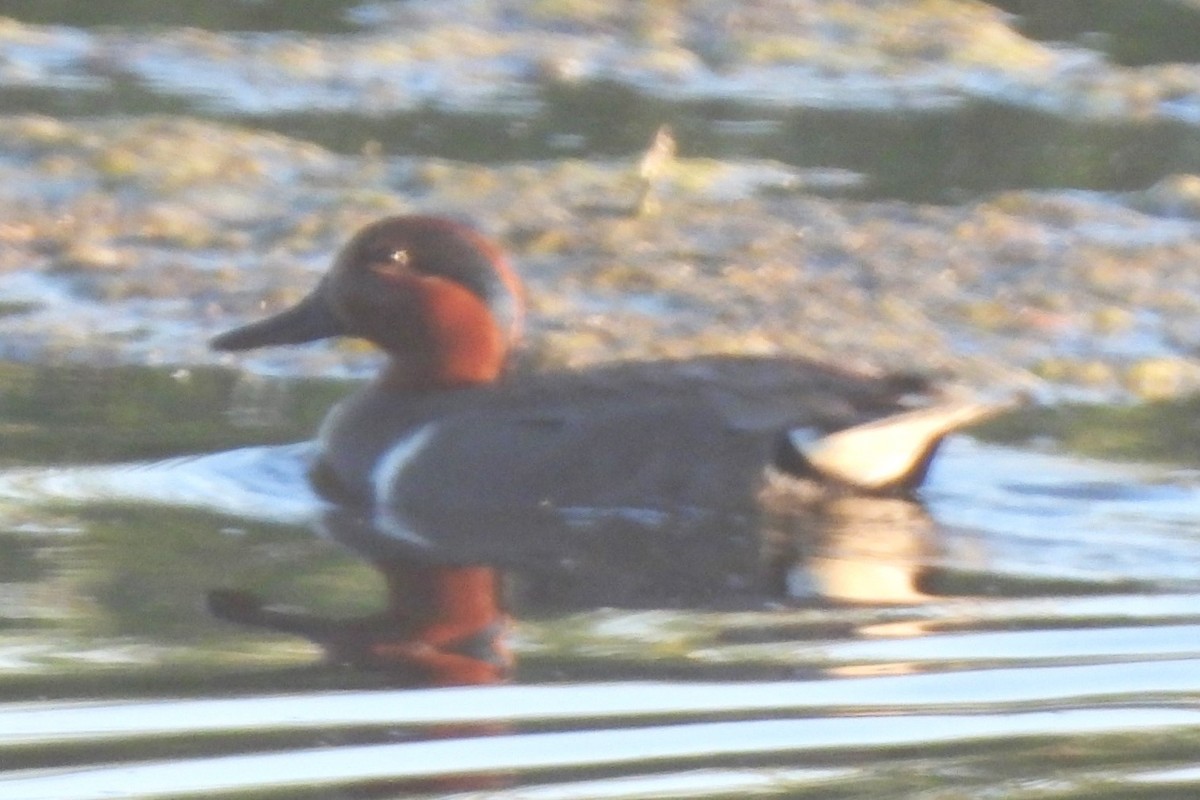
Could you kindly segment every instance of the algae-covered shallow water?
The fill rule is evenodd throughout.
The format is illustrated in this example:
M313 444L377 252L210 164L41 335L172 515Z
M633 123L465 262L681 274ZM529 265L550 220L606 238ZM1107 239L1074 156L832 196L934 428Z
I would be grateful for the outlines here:
M663 3L515 1L80 3L0 1L0 798L173 797L834 797L1193 798L1200 786L1200 490L1196 390L1200 385L1200 82L1194 2L723 2ZM525 366L580 366L618 358L714 352L810 354L854 366L928 371L993 396L1018 390L1041 402L947 444L918 503L845 499L805 525L764 575L717 544L665 556L624 542L557 580L514 564L496 572L515 621L504 637L516 664L508 684L429 689L426 675L334 665L307 638L222 622L211 613L212 593L243 613L251 590L343 657L363 632L387 632L389 590L429 565L376 563L306 484L307 440L330 405L379 362L353 343L231 358L207 351L208 335L300 297L355 227L386 214L420 211L467 216L504 243L531 288ZM677 150L647 181L638 164L659 126L670 124Z

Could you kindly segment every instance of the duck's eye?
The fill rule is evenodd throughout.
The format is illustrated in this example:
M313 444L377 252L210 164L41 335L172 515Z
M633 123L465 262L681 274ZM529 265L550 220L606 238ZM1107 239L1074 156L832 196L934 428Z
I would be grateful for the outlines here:
M377 258L371 260L369 269L378 276L394 280L399 280L410 274L411 257L408 249L401 249L382 250Z

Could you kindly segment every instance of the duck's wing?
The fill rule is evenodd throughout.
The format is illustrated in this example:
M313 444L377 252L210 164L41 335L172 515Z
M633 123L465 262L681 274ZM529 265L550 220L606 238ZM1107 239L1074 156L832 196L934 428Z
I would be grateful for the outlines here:
M579 373L554 373L523 376L509 392L556 398L566 402L604 397L699 400L715 408L732 427L749 430L776 430L795 427L809 427L828 432L883 417L936 392L924 377L906 374L868 374L800 357L714 356L673 360L618 362Z
M633 366L629 377L660 392L685 392L705 399L732 428L779 433L778 446L771 464L787 472L873 494L906 494L920 487L939 446L947 435L1011 408L1017 400L986 401L948 397L939 388L920 376L905 374L868 374L800 358L715 357L676 362L657 362Z
M801 358L733 357L714 356L675 362L669 361L616 365L593 374L608 374L608 382L663 396L689 396L702 399L720 414L728 426L736 429L776 434L778 446L771 464L793 474L871 494L907 494L920 486L942 441L949 434L1007 410L1020 401L1010 398L992 402L954 397L921 376L906 374L868 374Z

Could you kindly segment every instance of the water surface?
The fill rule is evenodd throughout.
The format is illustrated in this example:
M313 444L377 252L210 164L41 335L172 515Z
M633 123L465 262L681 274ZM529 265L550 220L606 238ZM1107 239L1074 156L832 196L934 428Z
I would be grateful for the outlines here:
M1143 463L1097 462L1045 437L1035 449L1021 435L1026 417L999 422L992 434L1019 437L1013 445L959 437L945 449L918 506L894 501L850 501L804 539L806 551L789 563L786 592L724 610L640 604L637 592L611 590L606 608L592 590L573 607L571 591L538 592L516 571L509 575L516 671L510 686L420 689L421 675L335 666L306 639L228 624L206 613L203 597L213 589L249 590L319 615L352 620L378 611L385 597L379 569L312 527L324 508L306 485L304 432L343 385L287 379L248 379L223 371L63 370L9 366L0 412L15 445L0 475L3 618L0 630L0 746L6 766L0 785L10 797L231 796L250 791L438 795L486 788L499 796L610 797L735 795L763 788L793 796L876 793L916 797L949 779L969 791L1034 797L1051 778L1066 797L1150 790L1181 798L1197 788L1190 773L1200 728L1195 702L1200 690L1200 484L1193 469L1151 463L1163 454L1140 452ZM47 399L67 385L93 400L66 419ZM1063 430L1079 423L1062 408Z

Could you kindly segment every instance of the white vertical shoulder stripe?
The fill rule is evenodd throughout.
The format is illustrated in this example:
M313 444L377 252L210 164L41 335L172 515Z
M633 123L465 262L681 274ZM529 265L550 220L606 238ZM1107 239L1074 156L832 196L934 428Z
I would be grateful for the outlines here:
M377 463L372 476L375 501L377 505L385 504L390 488L398 483L413 460L426 446L437 430L437 423L428 423L394 444Z
M388 501L389 490L402 480L403 474L425 447L437 431L436 423L428 423L394 444L378 462L372 476L375 505L374 523L379 530L394 538L424 547L431 547L430 542L411 528L404 519L400 509L392 507Z

